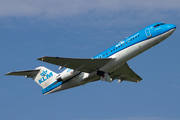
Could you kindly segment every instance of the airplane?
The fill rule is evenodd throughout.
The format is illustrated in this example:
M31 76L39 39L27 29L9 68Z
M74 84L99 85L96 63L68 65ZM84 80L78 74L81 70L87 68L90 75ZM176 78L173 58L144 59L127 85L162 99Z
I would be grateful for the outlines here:
M155 23L148 26L127 38L119 42L113 46L92 58L71 58L55 57L51 57L47 56L39 58L38 60L60 66L59 69L67 68L65 70L58 74L42 66L38 67L33 70L18 71L12 72L7 73L6 75L13 75L24 76L27 78L31 78L38 84L43 88L41 92L45 95L59 91L78 86L86 84L92 82L100 80L108 82L112 82L113 80L118 79L118 83L125 81L138 82L143 79L139 76L128 66L127 61L147 50L152 47L161 42L167 38L175 31L176 27L174 24L167 24L160 22L159 23Z

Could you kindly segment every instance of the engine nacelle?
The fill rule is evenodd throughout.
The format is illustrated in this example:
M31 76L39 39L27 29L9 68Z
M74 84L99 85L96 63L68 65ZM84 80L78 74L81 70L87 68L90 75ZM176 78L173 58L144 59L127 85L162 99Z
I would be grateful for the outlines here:
M105 75L101 76L101 80L104 81L108 82L112 82L112 77L111 79L108 73L104 73L104 74Z
M66 69L56 77L56 78L58 82L67 80L68 79L76 75L77 71L75 71L72 69L66 68L68 69Z

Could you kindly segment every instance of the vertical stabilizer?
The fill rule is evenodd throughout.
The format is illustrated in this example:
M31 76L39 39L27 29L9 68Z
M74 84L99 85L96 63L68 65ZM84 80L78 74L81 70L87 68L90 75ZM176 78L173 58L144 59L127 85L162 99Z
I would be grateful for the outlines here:
M34 70L39 70L38 74L36 76L30 77L43 88L45 88L56 81L56 78L58 74L46 68L41 66L42 67L38 67Z

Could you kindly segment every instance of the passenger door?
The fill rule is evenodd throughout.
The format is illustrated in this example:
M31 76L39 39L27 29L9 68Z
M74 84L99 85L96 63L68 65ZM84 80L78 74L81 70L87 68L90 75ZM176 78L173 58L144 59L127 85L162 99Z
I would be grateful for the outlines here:
M152 35L149 28L146 28L145 33L147 38L150 38Z

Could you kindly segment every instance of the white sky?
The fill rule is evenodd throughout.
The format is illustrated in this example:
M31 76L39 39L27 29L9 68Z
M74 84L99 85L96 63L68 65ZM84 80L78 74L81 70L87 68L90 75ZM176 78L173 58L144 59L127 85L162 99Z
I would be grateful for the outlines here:
M142 10L148 12L155 12L159 10L164 11L169 10L167 9L175 10L179 10L180 8L180 1L178 0L125 0L110 0L112 1L106 0L57 0L1 0L0 3L0 16L5 17L20 17L18 16L25 17L39 16L46 17L51 17L56 18L64 16L68 16L87 13L90 12L105 12L126 11L134 11Z

